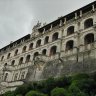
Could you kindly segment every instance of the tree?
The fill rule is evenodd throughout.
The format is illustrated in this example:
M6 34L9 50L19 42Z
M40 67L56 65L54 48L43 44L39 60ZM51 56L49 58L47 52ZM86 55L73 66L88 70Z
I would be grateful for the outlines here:
M15 96L14 93L15 92L7 91L9 92L5 92L4 96Z
M66 96L66 94L67 94L65 89L63 88L55 87L57 88L54 88L51 92L51 96Z

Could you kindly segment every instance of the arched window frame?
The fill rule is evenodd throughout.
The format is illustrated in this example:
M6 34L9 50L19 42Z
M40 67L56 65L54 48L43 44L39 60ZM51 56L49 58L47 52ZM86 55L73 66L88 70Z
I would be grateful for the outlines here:
M59 33L57 32L53 34L52 37L52 41L54 41L58 39Z

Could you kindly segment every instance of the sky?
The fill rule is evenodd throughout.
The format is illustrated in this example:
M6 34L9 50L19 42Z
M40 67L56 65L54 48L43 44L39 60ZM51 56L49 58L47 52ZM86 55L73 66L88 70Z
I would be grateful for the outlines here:
M47 23L49 23L55 20L59 17L63 16L67 14L92 2L96 0L0 0L0 48L1 48L9 44L10 44L11 41L14 41L28 34L30 34L32 33L32 29L34 25L36 25L38 21L42 23L42 24L46 22Z

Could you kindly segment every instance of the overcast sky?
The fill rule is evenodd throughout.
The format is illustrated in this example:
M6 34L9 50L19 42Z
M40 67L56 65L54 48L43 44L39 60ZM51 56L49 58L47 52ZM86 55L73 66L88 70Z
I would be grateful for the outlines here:
M32 27L39 21L43 23L47 22L46 23L56 20L58 17L63 16L81 7L94 1L95 0L0 0L0 48L4 47L4 46L9 44L11 42L9 41L14 41L22 37L27 34L31 34L32 30Z

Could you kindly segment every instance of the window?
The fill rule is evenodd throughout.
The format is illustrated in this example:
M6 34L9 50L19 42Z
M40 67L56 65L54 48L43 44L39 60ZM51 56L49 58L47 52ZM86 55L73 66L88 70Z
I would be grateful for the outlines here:
M51 47L50 51L50 55L55 55L56 54L57 46L52 46L54 47Z
M43 55L46 55L46 50L45 48L42 52Z
M47 44L49 40L49 39L48 35L46 38L45 36L44 44Z
M88 28L92 26L93 26L93 19L91 18L89 19L87 19L84 23L84 29Z
M15 61L14 59L11 63L12 67L13 65L14 67Z
M18 48L15 52L14 56L16 56L18 53Z
M29 50L32 50L33 48L33 44L32 42L29 46Z
M25 77L25 72L22 72L21 77L21 79L24 79Z
M74 44L73 40L71 40L67 42L66 45L66 50L70 50L73 49L73 44L74 46L73 42Z
M7 57L7 59L9 59L11 54L10 52Z
M94 42L94 34L90 33L91 34L87 34L84 39L84 44L86 44L84 45L89 44Z
M30 61L30 55L27 55L26 59L26 63Z
M21 57L19 61L20 66L23 62L23 57Z
M7 63L5 63L4 66L5 68L7 65Z
M18 73L16 73L14 77L14 81L18 80Z
M70 35L74 33L74 26L70 26L67 30L67 35Z
M54 33L52 37L52 41L54 41L58 39L58 33Z
M37 52L34 53L34 58L40 54Z
M22 51L23 53L26 52L26 48L28 47L24 46Z
M5 73L4 80L5 81L7 81L8 75L8 73Z
M36 47L40 47L41 45L41 40L38 40L36 44Z
M1 58L1 61L3 61L4 57L3 55Z

